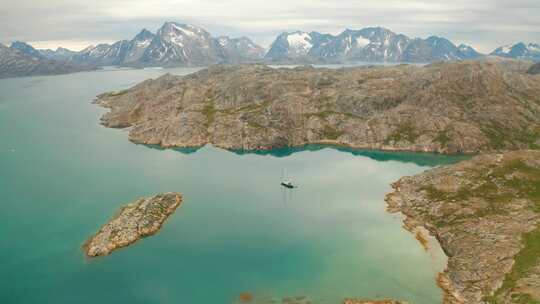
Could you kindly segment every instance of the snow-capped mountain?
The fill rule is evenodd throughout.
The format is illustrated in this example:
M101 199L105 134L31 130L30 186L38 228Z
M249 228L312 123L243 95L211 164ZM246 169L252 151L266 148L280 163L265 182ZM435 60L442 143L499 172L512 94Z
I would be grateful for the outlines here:
M264 49L245 37L232 39L227 37L215 38L203 28L192 25L172 22L165 22L156 34L144 29L131 40L122 40L111 45L107 44L100 44L96 46L91 46L83 50L70 59L79 63L88 63L100 65L137 66L187 66L206 65L218 63L228 63L249 62L261 59L264 53Z
M435 36L431 36L426 39L422 39L418 38L411 41L404 51L401 61L410 62L421 62L444 61L452 61L468 59L452 42L444 38Z
M45 49L36 49L32 46L24 42L16 41L11 44L10 48L18 51L33 58L43 60L51 60L60 62L63 61L72 61L73 57L80 53L68 49L59 47L55 50Z
M262 59L265 53L265 49L261 47L254 43L250 39L246 37L234 38L230 38L227 36L222 36L217 38L220 45L223 48L225 57L227 60L227 62L234 63L238 63L246 61L256 61Z
M526 44L522 42L512 45L508 45L502 46L494 50L490 55L499 56L509 58L531 60L536 61L540 61L540 44L530 43Z
M462 44L461 43L458 47L459 51L468 59L475 59L483 56L483 55L475 50L475 49L468 45Z
M156 35L145 29L143 29L140 33L135 36L129 43L125 54L121 61L121 64L126 65L137 63L144 55L146 51L154 39L155 39Z
M379 27L370 27L359 30L348 29L336 36L314 32L309 33L301 32L284 33L278 36L270 48L265 58L272 61L287 61L303 59L311 61L326 62L366 61L371 62L428 62L442 60L459 60L476 58L478 54L473 48L464 46L463 51L445 38L433 36L426 39L412 39L404 35L395 33L387 29Z
M358 30L348 29L337 35L298 31L280 34L271 45L267 52L247 37L231 38L226 36L214 37L201 27L173 22L166 22L154 33L144 29L130 40L123 40L110 44L100 44L88 47L80 52L76 52L61 48L54 50L37 50L23 42L14 42L11 47L33 58L71 62L69 63L103 66L109 65L128 66L202 66L219 63L239 63L256 62L279 63L340 63L366 61L364 62L424 62L475 59L483 56L471 47L464 44L457 46L443 37L432 36L425 39L411 38L381 27L370 27ZM516 45L498 48L491 54L513 58L540 60L540 45L520 43Z
M345 60L362 61L377 61L381 62L388 61L400 61L404 49L407 45L409 41L408 37L396 34L389 30L379 27L372 27L359 30L346 30L337 36L338 45L342 47L340 57Z
M55 50L47 49L42 49L38 50L40 54L44 56L46 58L51 60L62 61L70 61L78 52L70 50L66 48L65 48L60 47Z
M86 65L80 65L64 61L56 61L43 58L39 52L29 45L24 43L15 43L10 48L0 43L0 78L39 75L62 74L95 69L95 67Z
M223 61L224 57L223 50L216 39L211 36L208 32L201 28L193 25L175 23L173 22L166 22L159 30L141 58L141 62L146 65L152 65L156 64L168 66L171 65L204 65Z
M124 57L128 50L129 42L128 40L122 40L115 43L111 45L107 44L100 44L96 46L90 46L84 49L73 57L72 60L79 63L85 63L99 65L121 65Z
M317 32L310 32L310 33L299 31L290 33L283 33L277 37L266 54L265 59L273 61L281 61L303 59L308 59L311 57L317 57L317 55L313 54L316 50L319 50L332 41L333 36L321 34Z

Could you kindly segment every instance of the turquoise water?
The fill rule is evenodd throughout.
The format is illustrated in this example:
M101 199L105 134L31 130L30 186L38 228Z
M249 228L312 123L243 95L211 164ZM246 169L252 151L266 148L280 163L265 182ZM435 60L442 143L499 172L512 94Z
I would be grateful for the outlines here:
M250 292L261 302L288 296L308 296L316 303L339 303L343 297L393 297L417 303L435 303L440 301L440 292L434 282L435 274L442 269L445 261L440 251L425 252L412 235L402 229L399 216L386 213L383 197L390 189L389 184L402 176L414 174L437 164L453 162L456 158L425 154L369 152L311 146L303 149L285 149L262 153L234 153L207 146L197 150L162 150L130 143L125 131L104 128L97 123L104 110L90 103L94 96L105 91L126 88L145 79L158 76L168 70L114 70L57 76L0 80L0 303L234 303L241 292ZM184 194L184 203L168 221L159 234L103 258L86 260L80 248L81 244L110 218L121 205L132 200L164 191L178 191ZM297 189L287 192L278 185L284 168L301 186ZM168 71L183 75L194 70L176 69Z

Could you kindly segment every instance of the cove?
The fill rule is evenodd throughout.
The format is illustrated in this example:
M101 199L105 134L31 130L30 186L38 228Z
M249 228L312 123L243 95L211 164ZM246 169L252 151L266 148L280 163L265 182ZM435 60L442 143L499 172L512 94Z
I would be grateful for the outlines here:
M426 252L409 232L401 228L401 217L385 212L384 195L390 191L390 184L405 175L412 175L434 166L459 161L460 157L429 154L367 151L321 146L254 152L231 152L208 146L197 149L163 150L129 143L126 131L106 129L98 124L104 110L90 103L95 96L106 91L125 89L145 79L156 77L166 72L186 75L195 69L173 69L169 70L110 70L67 75L0 80L0 232L0 300L4 303L234 303L241 292L251 292L258 302L278 301L287 296L307 296L315 303L340 303L344 297L380 298L389 297L422 304L440 302L441 293L435 283L435 275L444 268L445 258L440 250ZM83 242L114 214L121 205L140 197L168 191L178 191L184 195L184 203L168 221L159 234L100 259L86 260L80 248ZM300 187L291 191L281 188L279 184L284 168Z

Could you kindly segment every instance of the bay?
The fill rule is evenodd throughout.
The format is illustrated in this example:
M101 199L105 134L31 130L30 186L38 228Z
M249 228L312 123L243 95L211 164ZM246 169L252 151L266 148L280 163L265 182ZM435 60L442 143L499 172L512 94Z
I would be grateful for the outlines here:
M317 146L252 153L232 152L206 146L199 149L158 149L128 142L126 131L103 128L98 121L105 110L91 103L95 96L106 91L125 89L139 82L168 72L183 75L197 69L110 70L63 75L0 80L0 303L234 303L241 292L251 292L258 302L279 301L286 296L307 296L315 303L340 303L344 297L378 298L389 297L424 304L440 302L441 293L435 283L435 275L444 268L445 256L438 248L426 252L409 232L403 230L400 216L387 214L383 196L391 190L390 184L403 176L415 174L434 166L459 161L460 157L413 153L395 153ZM183 192L184 202L159 233L106 257L87 260L80 246L124 204L137 198L167 191ZM285 170L300 187L287 191L279 185Z

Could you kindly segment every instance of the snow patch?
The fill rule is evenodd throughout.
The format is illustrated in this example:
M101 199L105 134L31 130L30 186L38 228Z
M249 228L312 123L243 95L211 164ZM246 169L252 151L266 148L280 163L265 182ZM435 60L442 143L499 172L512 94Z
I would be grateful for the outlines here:
M186 35L189 36L194 37L198 36L193 30L196 30L194 26L190 25L185 26L189 28L192 30L190 30L187 29L182 27L175 24L173 24L173 28L177 31L181 32Z
M363 48L370 44L371 42L372 41L368 39L361 36L360 36L356 38L356 44L358 48Z
M136 43L135 43L138 48L145 48L150 45L151 41L151 39L146 39L148 40L136 41Z
M505 54L511 53L509 52L512 50L512 46L510 45L506 45L501 47L501 52Z
M298 32L296 33L290 34L287 36L287 40L290 48L297 53L302 54L307 54L309 51L313 46L311 42L311 38L308 33Z
M224 47L229 44L229 39L228 39L224 37L220 37L218 41L221 46Z
M530 43L527 45L527 49L531 52L540 52L540 45L532 43Z

